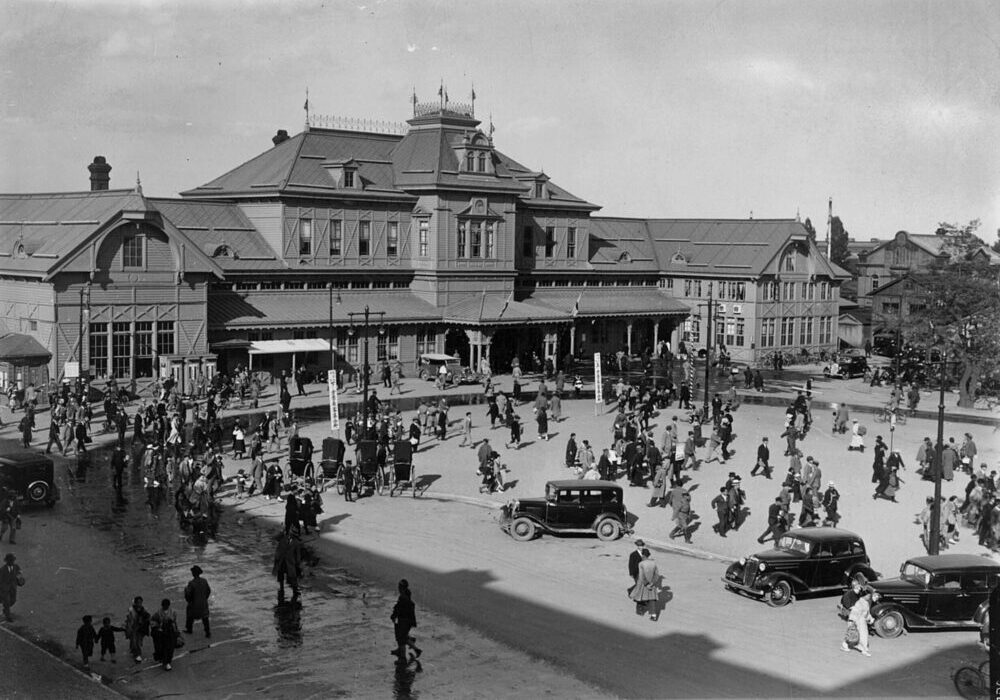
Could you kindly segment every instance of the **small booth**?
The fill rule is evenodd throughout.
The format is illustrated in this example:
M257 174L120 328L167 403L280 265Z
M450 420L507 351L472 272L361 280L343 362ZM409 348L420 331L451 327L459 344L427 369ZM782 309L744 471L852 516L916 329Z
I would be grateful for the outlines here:
M249 356L248 368L252 373L255 369L255 358L258 358L256 369L270 371L273 377L283 370L289 370L292 376L298 367L309 366L327 368L332 366L329 341L316 338L278 340L252 341L247 351ZM268 362L262 363L259 358L266 358Z
M32 336L18 333L8 333L0 337L0 388L5 389L12 384L19 390L23 390L31 384L40 389L49 383L49 370L48 365L53 355Z

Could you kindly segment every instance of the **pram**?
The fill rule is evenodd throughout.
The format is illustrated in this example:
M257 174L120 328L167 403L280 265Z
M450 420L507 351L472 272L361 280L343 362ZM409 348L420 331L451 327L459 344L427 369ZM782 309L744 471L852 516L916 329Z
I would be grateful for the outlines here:
M397 492L401 493L405 488L410 488L412 497L418 496L418 481L412 459L413 445L407 440L397 440L394 444L393 456L392 483L390 490L390 497L395 496Z

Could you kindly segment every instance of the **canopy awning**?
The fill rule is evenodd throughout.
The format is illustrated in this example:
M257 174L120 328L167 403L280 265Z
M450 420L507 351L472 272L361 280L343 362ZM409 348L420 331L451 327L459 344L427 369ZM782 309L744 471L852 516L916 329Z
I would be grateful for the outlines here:
M295 339L260 341L251 341L248 351L250 355L317 352L327 352L331 349L329 341L315 338Z
M17 333L10 333L0 337L0 360L15 363L19 361L32 362L48 362L52 354L33 337L28 335Z

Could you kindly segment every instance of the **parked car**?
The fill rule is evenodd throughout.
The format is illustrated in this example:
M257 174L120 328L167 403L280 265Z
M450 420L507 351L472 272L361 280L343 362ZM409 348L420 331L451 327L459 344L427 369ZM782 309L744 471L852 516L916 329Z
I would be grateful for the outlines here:
M775 547L741 559L729 565L722 579L726 589L763 599L773 607L785 606L798 596L810 594L837 593L849 585L851 579L860 576L871 582L879 576L871 567L864 543L860 536L846 530L828 527L811 527L790 530L779 539Z
M870 611L875 620L873 627L878 636L893 639L909 629L940 629L975 630L980 628L989 604L989 594L992 587L1000 584L1000 563L981 555L946 554L911 558L901 565L899 577L876 582L873 586L883 597Z
M864 376L868 368L868 364L866 358L862 356L852 355L840 355L830 364L824 367L824 375L834 378L851 378L857 376Z
M631 532L621 486L615 482L595 480L563 480L547 482L544 497L518 499L508 503L501 509L501 528L517 541L529 541L540 534L595 533L602 541L611 541Z
M438 353L427 353L420 355L418 377L424 380L436 381L439 377L442 365L446 370L446 385L474 384L480 381L477 373L471 369L462 365L459 357Z
M20 502L25 504L53 506L60 498L58 488L54 478L54 468L52 459L38 452L31 452L19 447L4 444L0 449L0 485L6 488L16 496Z

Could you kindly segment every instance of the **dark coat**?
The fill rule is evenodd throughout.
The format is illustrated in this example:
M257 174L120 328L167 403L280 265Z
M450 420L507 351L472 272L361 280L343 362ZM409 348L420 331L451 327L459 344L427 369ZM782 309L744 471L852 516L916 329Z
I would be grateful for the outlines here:
M211 594L211 589L207 581L199 576L192 579L187 585L184 593L187 604L187 609L189 616L197 619L201 617L207 617L209 612L208 600Z

